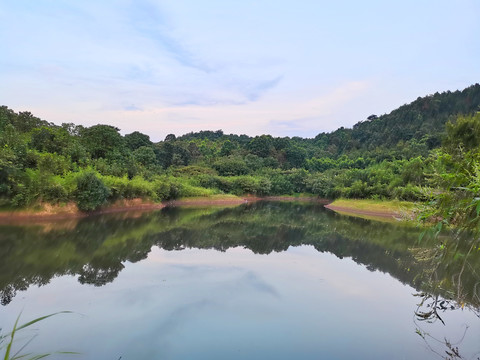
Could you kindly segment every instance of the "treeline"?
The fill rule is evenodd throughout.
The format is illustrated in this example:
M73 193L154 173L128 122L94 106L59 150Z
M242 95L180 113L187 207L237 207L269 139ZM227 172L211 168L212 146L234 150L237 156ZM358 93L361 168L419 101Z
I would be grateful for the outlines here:
M3 207L22 207L44 202L54 203L75 201L82 211L92 210L110 201L140 197L160 201L181 197L204 196L221 193L262 195L286 195L296 193L308 193L328 198L343 197L365 198L369 197L423 200L435 189L442 185L437 174L450 172L446 154L451 154L458 139L465 135L455 124L479 122L477 111L480 107L480 85L476 84L462 91L441 93L421 98L386 115L379 116L373 115L349 129L341 128L331 133L322 133L311 139L295 137L277 138L267 135L252 137L244 135L226 135L220 130L186 134L178 138L171 134L159 143L153 143L148 135L136 132L122 136L117 128L107 125L83 126L66 123L59 126L40 119L28 112L16 113L5 106L0 107L0 199Z

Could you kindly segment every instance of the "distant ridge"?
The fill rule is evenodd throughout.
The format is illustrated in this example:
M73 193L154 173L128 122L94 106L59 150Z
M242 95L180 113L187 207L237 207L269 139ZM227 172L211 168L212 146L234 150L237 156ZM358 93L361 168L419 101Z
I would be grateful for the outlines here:
M440 146L446 123L450 120L454 120L457 115L468 115L480 110L480 87L478 83L459 91L450 91L419 97L413 102L401 106L388 114L378 116L372 115L354 125L352 129L342 127L330 133L320 133L313 139L302 139L294 136L295 139L308 142L312 141L325 150L330 149L329 153L334 156L357 150L372 150L378 147L385 148L395 147L400 142L405 143L415 141L424 143L430 149ZM226 135L220 130L215 131L208 131L192 132L179 137L180 140L208 139L214 141L221 139L227 139L245 144L253 138L246 135Z

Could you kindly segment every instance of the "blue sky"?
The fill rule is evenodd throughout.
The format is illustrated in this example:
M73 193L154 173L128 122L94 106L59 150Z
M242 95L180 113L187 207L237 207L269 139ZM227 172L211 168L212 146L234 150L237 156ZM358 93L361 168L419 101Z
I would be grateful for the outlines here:
M380 115L427 94L463 88L480 81L480 2L476 0L438 1L295 1L216 1L211 0L131 1L124 0L108 1L17 0L0 2L0 38L3 46L0 61L0 103L18 111L27 110L44 119L55 123L72 122L88 126L100 123L115 125L125 134L137 130L149 134L154 141L162 140L168 132L180 135L191 131L223 129L227 133L255 135L266 133L276 136L294 136L313 137L323 131L332 131L341 126L350 127L372 114Z

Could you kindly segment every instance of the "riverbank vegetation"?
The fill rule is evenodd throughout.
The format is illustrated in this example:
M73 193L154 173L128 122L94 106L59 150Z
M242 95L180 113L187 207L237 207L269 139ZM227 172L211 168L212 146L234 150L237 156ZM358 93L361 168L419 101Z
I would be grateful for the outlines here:
M383 216L383 217L399 219L410 219L414 218L419 209L414 202L407 201L378 199L346 199L343 198L335 200L331 203L327 205L328 208L339 212L346 212L352 215L378 217Z
M436 201L447 213L452 206L469 209L471 217L480 213L479 184L480 102L480 85L476 84L462 91L439 93L420 98L385 115L372 115L348 129L342 128L330 133L321 133L312 138L233 135L228 135L220 131L202 131L181 136L167 135L164 141L153 143L148 135L138 132L122 135L119 129L109 125L96 125L89 127L67 123L56 125L40 119L28 112L15 112L5 106L0 107L0 205L6 209L30 208L43 203L60 204L74 201L81 211L90 211L122 199L142 198L157 202L187 197L208 197L221 194L265 196L274 196L306 193L324 198L391 199L413 201ZM460 214L454 212L447 216L450 222L458 221Z

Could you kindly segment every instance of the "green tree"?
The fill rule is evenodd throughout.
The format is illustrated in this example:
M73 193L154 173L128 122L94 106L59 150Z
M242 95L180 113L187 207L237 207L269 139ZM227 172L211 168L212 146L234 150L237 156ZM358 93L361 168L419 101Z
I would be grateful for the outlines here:
M455 155L478 149L480 146L480 112L478 112L474 115L470 116L459 116L455 122L448 122L446 126L447 134L444 141L444 149L449 153Z
M156 155L153 148L149 146L142 146L138 148L133 152L133 156L136 162L146 167L151 167L155 165L157 161Z
M270 152L273 148L273 138L269 135L260 135L262 136L257 136L248 143L247 148L251 153L260 157L266 157L270 155Z
M105 203L110 194L109 188L104 184L102 180L97 177L94 172L88 171L80 174L77 179L77 188L75 196L78 208L82 211L92 211L96 209Z
M42 151L61 154L65 152L69 145L71 141L69 133L63 128L58 128L43 126L33 129L31 135L31 142L30 146L38 151Z
M449 123L447 127L447 133L442 150L435 153L435 176L432 181L434 186L442 189L433 194L433 205L431 209L423 214L423 218L441 219L439 226L443 224L455 224L458 228L471 230L478 236L480 229L480 150L479 146L480 136L480 113L469 117L460 116L455 123Z
M129 149L133 151L143 146L152 146L153 144L150 140L149 136L144 134L137 131L134 132L126 135L125 134L124 139L126 144Z
M227 156L231 155L233 150L236 148L235 144L230 141L231 140L226 140L222 145L221 149L220 150L220 156Z
M306 156L306 150L298 146L294 145L287 148L286 153L286 158L291 167L296 168L302 168L304 165L305 160Z
M94 126L84 129L81 134L82 142L87 150L91 155L93 159L104 158L111 157L114 152L118 152L120 153L123 151L124 141L122 137L119 133L119 129L109 125L94 125Z
M234 176L247 174L248 170L246 162L242 158L233 156L225 157L219 159L213 164L213 168L222 176Z
M163 141L168 142L172 142L176 140L176 136L173 134L168 134L165 138L165 140Z

